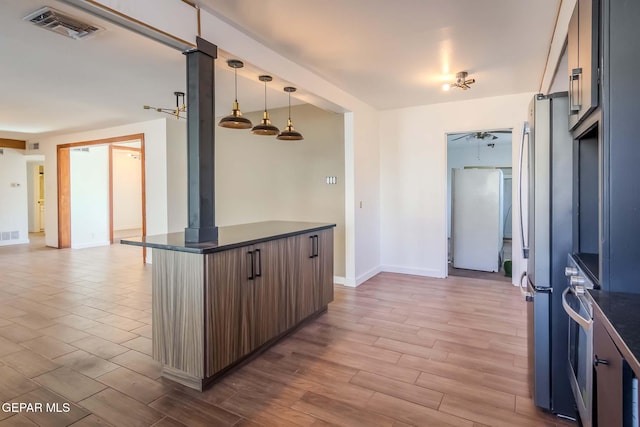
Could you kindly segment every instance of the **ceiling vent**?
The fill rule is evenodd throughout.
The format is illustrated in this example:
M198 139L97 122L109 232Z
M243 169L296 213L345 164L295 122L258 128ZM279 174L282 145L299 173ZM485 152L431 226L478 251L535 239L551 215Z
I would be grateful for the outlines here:
M76 40L80 40L90 36L101 29L93 25L83 22L76 18L49 7L44 7L26 16L24 20L29 21L38 26Z

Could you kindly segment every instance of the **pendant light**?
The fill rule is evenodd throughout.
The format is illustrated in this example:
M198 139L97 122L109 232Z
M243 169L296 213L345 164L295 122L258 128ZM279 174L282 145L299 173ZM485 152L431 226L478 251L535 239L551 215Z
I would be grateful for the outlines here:
M263 118L260 123L252 128L252 133L258 135L263 135L267 136L276 135L279 133L279 129L275 126L270 123L269 114L267 110L266 94L267 92L266 87L266 83L272 81L272 77L267 75L262 75L258 77L260 81L264 82L265 92L265 108Z
M143 109L153 110L164 113L172 115L176 117L176 119L186 119L186 115L181 113L186 113L185 94L184 92L175 91L174 95L176 99L176 107L173 109L158 107L153 107L148 105L144 105Z
M234 76L235 82L234 86L235 90L235 100L233 104L233 108L231 114L221 119L218 125L222 127L234 129L247 129L252 127L252 124L250 120L242 116L237 99L237 69L242 68L244 65L242 61L232 59L227 61L228 66L234 69Z
M285 87L284 91L288 93L289 99L288 105L289 111L288 119L287 124L285 128L277 137L278 140L295 140L295 141L304 139L301 133L297 132L294 128L292 124L291 117L291 93L296 91L296 87Z

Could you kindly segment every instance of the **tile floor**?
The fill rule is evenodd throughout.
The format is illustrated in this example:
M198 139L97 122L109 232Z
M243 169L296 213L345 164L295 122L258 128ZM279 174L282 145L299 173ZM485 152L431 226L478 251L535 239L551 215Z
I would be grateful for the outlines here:
M571 425L534 408L528 396L524 305L516 289L506 283L457 277L442 280L383 273L356 289L336 286L336 299L326 314L301 329L201 394L160 378L160 367L151 359L151 267L142 264L140 248L119 245L81 250L44 249L41 236L30 245L0 248L0 402L47 403L60 412L0 412L0 426L183 426L294 426L408 426L538 426Z

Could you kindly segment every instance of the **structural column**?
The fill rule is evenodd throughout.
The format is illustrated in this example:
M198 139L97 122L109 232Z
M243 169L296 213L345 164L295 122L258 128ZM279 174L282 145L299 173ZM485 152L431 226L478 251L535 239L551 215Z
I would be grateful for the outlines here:
M185 230L185 243L218 242L218 229L215 224L215 114L214 106L215 94L214 62L217 56L217 46L199 37L197 37L196 48L185 52L187 59L187 103L188 187L188 226Z

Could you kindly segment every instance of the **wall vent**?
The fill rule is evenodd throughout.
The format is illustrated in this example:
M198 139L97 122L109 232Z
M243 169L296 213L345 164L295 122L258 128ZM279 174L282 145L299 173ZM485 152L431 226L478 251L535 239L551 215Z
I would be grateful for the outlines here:
M30 143L29 146L29 150L39 150L39 142L35 142L37 143Z
M0 241L17 240L19 239L19 231L15 230L17 231L6 231L0 232Z
M83 22L76 18L49 7L44 7L24 17L24 20L29 21L37 26L76 40L80 40L89 36L102 29L88 23Z

